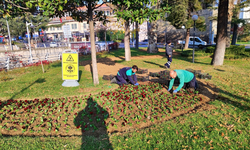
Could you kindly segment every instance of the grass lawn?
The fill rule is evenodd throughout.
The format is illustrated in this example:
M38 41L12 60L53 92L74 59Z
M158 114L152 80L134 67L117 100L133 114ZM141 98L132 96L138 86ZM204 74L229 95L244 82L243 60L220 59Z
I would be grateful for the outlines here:
M250 44L250 42L238 42L235 44Z
M104 135L98 138L92 137L44 137L0 136L0 149L250 149L250 93L250 59L230 60L225 60L223 66L214 67L210 65L211 58L207 57L199 57L195 58L195 63L192 63L192 58L188 57L175 56L171 65L171 69L183 69L190 68L203 71L212 75L212 80L206 81L216 85L220 92L218 98L210 103L213 109L201 111L194 113L187 114L182 116L148 128L128 133L122 134ZM31 67L27 69L16 70L9 73L8 76L1 74L0 79L11 79L5 82L1 80L0 85L1 91L0 98L28 98L43 97L43 92L49 93L50 96L57 97L82 94L83 93L85 88L92 89L92 93L105 88L113 88L108 86L107 82L100 79L100 85L96 86L92 85L91 73L84 71L83 67L79 67L82 72L82 76L79 82L82 87L72 88L62 88L61 71L60 63L54 63L46 68L47 73L43 74L40 67ZM162 49L159 58L143 59L133 59L129 62L121 61L119 63L130 66L135 63L141 68L150 68L163 69L163 64L167 61L164 56L164 52ZM98 54L97 58L106 57L124 57L124 50L120 50L110 52L110 54ZM144 52L131 49L131 55L134 56L150 55ZM88 60L91 56L85 56L81 60ZM80 93L81 88L83 92Z

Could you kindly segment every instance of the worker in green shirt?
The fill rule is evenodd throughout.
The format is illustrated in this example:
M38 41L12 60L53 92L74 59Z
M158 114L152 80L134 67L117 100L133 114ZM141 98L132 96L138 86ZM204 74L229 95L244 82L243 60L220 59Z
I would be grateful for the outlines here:
M174 83L175 78L176 79L179 79L180 83L177 89L174 90L173 93L177 93L184 85L184 83L186 88L187 88L191 87L189 88L194 88L196 90L198 88L198 84L196 80L196 78L194 74L188 71L184 70L171 70L170 72L170 76L172 79L170 81L168 92L169 91L171 90Z

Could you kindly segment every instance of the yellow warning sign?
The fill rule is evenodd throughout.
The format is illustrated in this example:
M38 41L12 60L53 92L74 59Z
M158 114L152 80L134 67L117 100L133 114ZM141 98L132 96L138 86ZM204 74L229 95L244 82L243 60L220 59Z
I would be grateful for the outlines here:
M62 79L65 80L79 80L79 76L78 59L78 53L62 53Z

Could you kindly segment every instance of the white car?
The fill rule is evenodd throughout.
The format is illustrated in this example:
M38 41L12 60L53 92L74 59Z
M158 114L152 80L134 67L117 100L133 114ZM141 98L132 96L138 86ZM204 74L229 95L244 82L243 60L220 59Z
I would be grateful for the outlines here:
M51 42L50 45L50 47L57 47L58 46L56 42Z
M104 51L108 48L107 47L105 43L105 41L100 41L95 43L98 45L99 45L100 51ZM107 44L108 44L108 43L107 42Z
M203 41L198 37L194 37L193 39L193 36L190 36L189 39L189 46L193 46L193 43L196 47L197 45L200 49L201 48L207 45L207 42ZM185 44L185 41L178 40L178 44Z

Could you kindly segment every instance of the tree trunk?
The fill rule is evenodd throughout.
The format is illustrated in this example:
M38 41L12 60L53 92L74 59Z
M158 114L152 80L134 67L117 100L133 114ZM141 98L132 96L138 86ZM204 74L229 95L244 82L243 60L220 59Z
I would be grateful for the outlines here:
M230 44L235 45L236 45L237 39L238 29L238 25L239 24L235 23L233 25L233 32L232 43ZM235 14L234 15L235 19L239 19L240 11L240 9L238 9L238 11L237 9L235 13L237 14ZM240 4L241 2L241 0L237 0L237 4Z
M149 53L156 53L158 52L157 41L157 33L155 32L157 28L157 21L155 21L153 22L148 24L148 44L149 42L148 46L147 51Z
M190 32L190 28L188 28L186 32L185 46L184 49L188 49L189 43Z
M218 14L217 23L218 21L217 28L217 34L216 41L217 39L216 46L216 47L213 58L211 62L211 64L215 66L222 65L223 65L225 52L227 36L227 32L228 14L228 6L229 0L220 0L219 3Z
M231 22L233 14L234 0L229 0L229 2L228 6L229 4L228 9L228 17L227 32L226 47L230 47L230 43L231 39L230 37L231 33Z
M136 23L136 49L139 49L139 35L138 30L139 32L139 26L137 21Z
M129 21L125 21L125 35L124 39L125 51L125 59L126 61L130 61L131 59L130 43L129 39L130 35L130 30Z
M97 66L96 54L95 45L95 38L93 18L93 14L92 10L91 3L88 3L88 11L89 21L90 37L91 47L91 51L92 67L93 81L94 85L100 84L99 83L98 73Z

